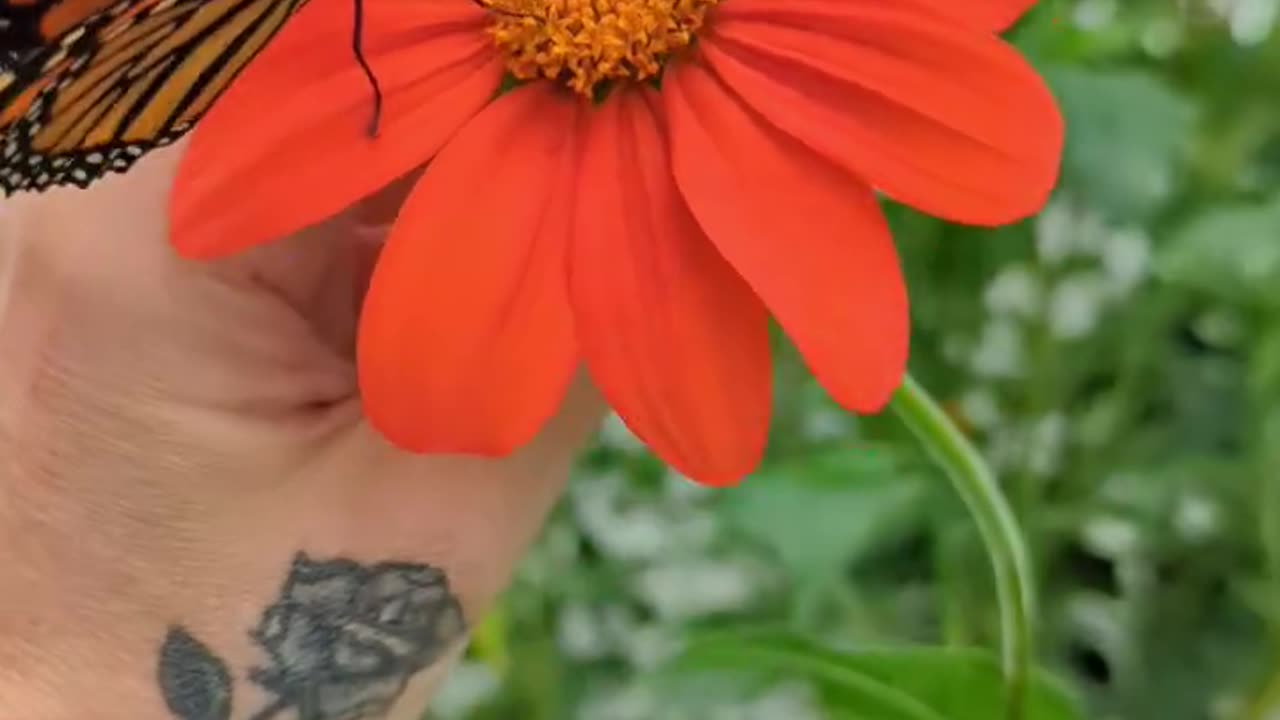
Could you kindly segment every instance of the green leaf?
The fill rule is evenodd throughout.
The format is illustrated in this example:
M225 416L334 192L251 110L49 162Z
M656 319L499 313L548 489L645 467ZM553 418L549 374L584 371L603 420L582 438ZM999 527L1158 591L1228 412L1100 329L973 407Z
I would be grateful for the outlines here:
M1104 73L1063 67L1045 68L1044 75L1059 101L1067 123L1067 138L1062 169L1065 181L1090 204L1116 219L1134 219L1148 216L1170 198L1177 185L1177 178L1189 145L1196 118L1194 106L1153 75L1143 71L1116 71Z
M1275 292L1280 283L1280 196L1265 204L1216 208L1197 217L1181 228L1161 250L1156 259L1156 272L1167 281L1193 288L1229 302L1269 307L1280 307L1280 293Z
M802 578L815 578L836 574L876 548L895 539L922 520L922 507L927 488L920 477L899 472L899 464L883 446L857 445L762 472L743 485L725 492L720 508L731 524L775 549L785 566Z
M1003 678L996 658L984 650L927 647L867 649L843 652L828 648L789 632L768 629L710 633L697 637L667 670L684 674L703 671L714 672L741 670L770 671L808 680L818 688L833 713L846 717L873 720L993 720L1003 716ZM1056 681L1041 672L1032 678L1024 720L1082 720L1083 715L1075 699Z

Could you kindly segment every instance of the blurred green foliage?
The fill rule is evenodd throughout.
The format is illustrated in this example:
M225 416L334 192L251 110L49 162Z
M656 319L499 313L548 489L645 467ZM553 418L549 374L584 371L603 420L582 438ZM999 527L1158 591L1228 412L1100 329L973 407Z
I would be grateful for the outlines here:
M1061 189L1040 218L990 232L957 227L890 207L913 295L913 371L947 406L995 466L1026 530L1039 577L1039 658L1046 674L1035 684L1032 720L1261 720L1280 717L1280 151L1280 3L1276 0L1045 0L1010 36L1052 84L1069 122ZM973 720L998 717L999 670L988 651L999 643L990 566L965 508L892 417L850 418L832 406L785 347L777 368L777 415L767 465L740 488L709 492L670 474L615 422L605 429L511 590L477 630L472 651L432 710L439 718L475 720L803 720L810 718Z

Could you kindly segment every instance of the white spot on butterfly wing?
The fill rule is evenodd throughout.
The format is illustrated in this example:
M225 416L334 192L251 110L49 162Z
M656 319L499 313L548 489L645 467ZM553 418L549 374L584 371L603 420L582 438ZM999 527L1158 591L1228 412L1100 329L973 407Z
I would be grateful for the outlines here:
M61 47L49 57L43 65L43 71L47 72L65 60L67 57L64 47Z
M85 32L85 26L81 25L76 27L64 36L60 43L61 47L65 48L74 43L84 36Z

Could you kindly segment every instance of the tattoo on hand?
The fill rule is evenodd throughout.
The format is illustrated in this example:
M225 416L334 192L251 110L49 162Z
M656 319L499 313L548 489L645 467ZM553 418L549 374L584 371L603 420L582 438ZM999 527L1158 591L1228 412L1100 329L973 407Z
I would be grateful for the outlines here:
M277 602L266 610L252 636L268 654L271 662L250 672L250 678L277 698L273 704L253 716L254 720L268 720L291 708L300 720L360 720L384 717L411 677L437 659L463 631L461 607L449 591L444 573L433 567L407 563L385 563L367 567L346 559L315 561L299 553Z
M183 720L229 720L231 713L231 677L224 662L213 655L210 649L179 626L170 627L161 649L158 678L166 703L174 716Z
M272 702L252 715L250 720L273 720L285 716L299 720L374 720L385 717L412 677L438 659L466 630L461 609L442 570L426 565L396 562L366 566L347 559L315 560L301 553L296 556L278 599L265 610L251 637L264 652L268 661L248 672L249 679L270 694ZM229 720L231 711L231 679L224 662L181 627L173 627L166 638L160 654L159 681L170 711L179 720Z

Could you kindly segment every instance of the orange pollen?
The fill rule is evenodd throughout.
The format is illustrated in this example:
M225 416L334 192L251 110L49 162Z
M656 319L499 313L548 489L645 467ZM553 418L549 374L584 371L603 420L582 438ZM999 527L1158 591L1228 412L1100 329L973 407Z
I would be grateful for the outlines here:
M704 23L706 14L720 0L477 0L494 14L489 33L503 54L511 74L522 80L545 79L561 81L580 94L590 96L601 83L624 80L641 81L657 76L665 60L688 46Z

